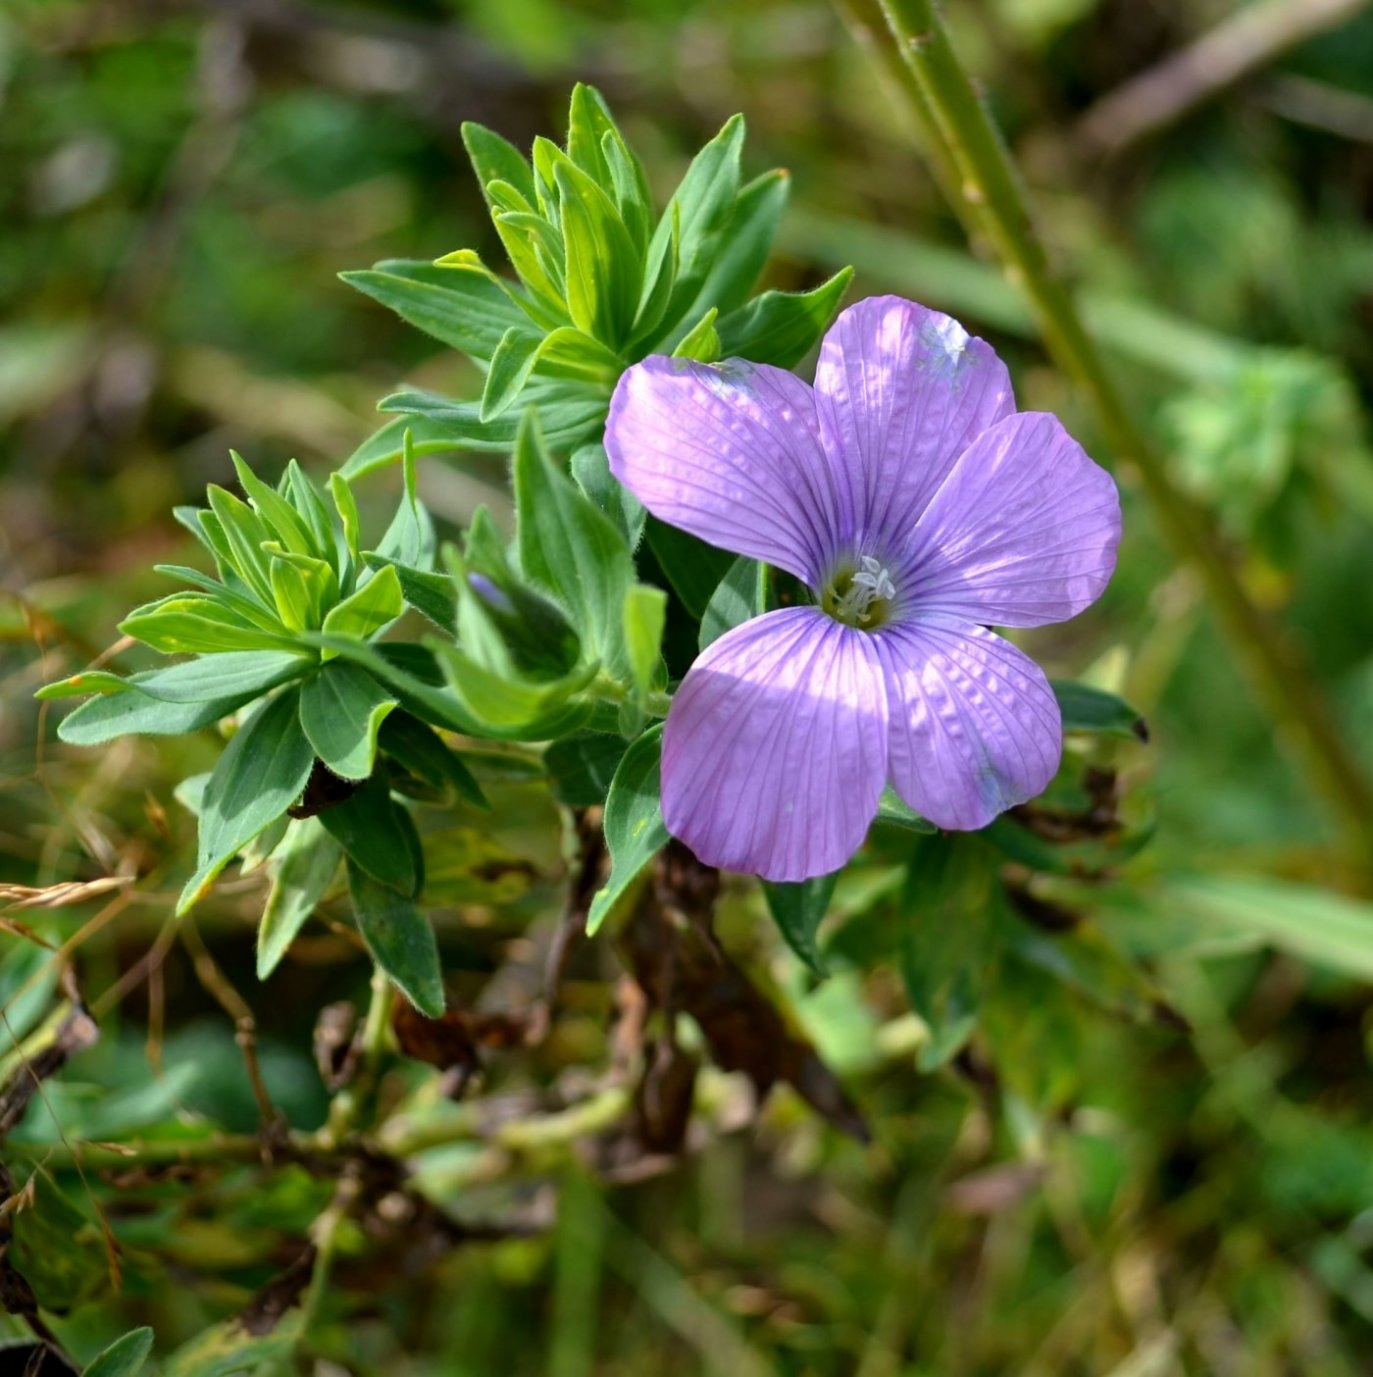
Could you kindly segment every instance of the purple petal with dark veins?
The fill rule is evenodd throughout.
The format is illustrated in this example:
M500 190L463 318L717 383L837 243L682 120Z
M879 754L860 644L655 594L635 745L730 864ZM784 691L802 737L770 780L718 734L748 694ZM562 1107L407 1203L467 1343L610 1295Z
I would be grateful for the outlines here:
M738 626L710 645L695 662L675 696L664 730L662 768L664 818L668 831L686 843L704 863L782 881L796 881L832 872L844 864L863 842L886 778L887 700L874 637L832 621L813 607L778 610Z

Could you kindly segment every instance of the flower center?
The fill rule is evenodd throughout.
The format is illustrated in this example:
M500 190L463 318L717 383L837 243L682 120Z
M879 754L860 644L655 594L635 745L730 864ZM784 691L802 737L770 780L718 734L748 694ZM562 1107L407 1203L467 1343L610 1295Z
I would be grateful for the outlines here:
M888 570L874 557L866 555L860 558L859 568L841 567L828 581L821 596L821 607L826 614L846 625L869 630L881 625L889 617L896 590Z

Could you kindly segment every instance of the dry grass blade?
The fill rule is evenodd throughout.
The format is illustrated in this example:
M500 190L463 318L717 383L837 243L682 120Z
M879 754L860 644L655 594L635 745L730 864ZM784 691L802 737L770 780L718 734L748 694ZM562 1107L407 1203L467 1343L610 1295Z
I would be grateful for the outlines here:
M45 887L34 887L11 883L0 884L0 901L7 903L7 912L36 908L53 909L76 906L132 884L132 876L106 876L88 881L67 881ZM38 938L21 925L14 925L23 930L21 935ZM0 924L8 928L12 925L0 918Z

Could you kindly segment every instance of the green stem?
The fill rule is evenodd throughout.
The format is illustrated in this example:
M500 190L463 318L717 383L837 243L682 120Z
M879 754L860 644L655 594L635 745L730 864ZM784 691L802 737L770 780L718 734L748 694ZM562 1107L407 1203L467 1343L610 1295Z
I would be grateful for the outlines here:
M953 47L933 0L879 0L897 51L914 80L902 89L920 93L909 105L931 144L940 148L959 175L959 193L953 204L972 234L981 233L999 256L1008 277L1024 293L1050 355L1077 381L1092 402L1107 441L1122 464L1135 473L1163 534L1180 560L1196 567L1223 631L1256 692L1277 725L1292 728L1315 782L1365 862L1373 835L1373 791L1349 759L1320 691L1300 664L1293 646L1250 600L1207 517L1172 486L1164 461L1132 419L1066 288L1050 266L1009 153Z
M373 972L369 1005L361 1036L357 1068L351 1082L337 1094L331 1104L327 1122L320 1136L321 1144L328 1149L338 1146L357 1125L374 1099L385 1051L385 1042L396 990L383 971L378 968Z
M624 684L603 671L596 675L589 686L589 691L601 700L618 706L630 700L631 694ZM665 718L671 705L671 695L663 692L651 692L644 697L642 707L650 717Z

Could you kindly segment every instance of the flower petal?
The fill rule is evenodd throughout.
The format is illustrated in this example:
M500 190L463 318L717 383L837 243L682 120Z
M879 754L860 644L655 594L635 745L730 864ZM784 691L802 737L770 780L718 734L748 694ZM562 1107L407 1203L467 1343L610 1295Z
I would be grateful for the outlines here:
M1086 455L1052 414L1022 412L997 424L970 444L925 511L914 533L912 557L900 589L921 608L1007 626L1034 626L1070 619L1098 598L1113 574L1121 528L1120 498L1113 478Z
M657 517L721 548L776 564L813 585L827 567L832 551L832 478L818 436L812 389L792 374L776 368L733 360L717 366L653 355L623 373L611 402L605 442L612 472Z
M988 344L968 334L954 319L897 296L869 297L842 312L823 340L815 378L816 407L823 439L835 470L846 478L840 536L880 550L902 540L959 457L978 434L1015 410L1009 372Z
M939 617L893 625L874 636L882 662L890 711L889 774L894 788L913 809L945 829L976 830L1005 810L1040 794L1056 773L1062 753L1061 713L1047 680L1037 665L1013 645L981 627Z
M874 638L832 621L812 607L774 611L735 628L710 645L692 667L674 698L663 735L663 815L668 831L686 843L703 862L780 881L796 881L832 872L842 866L861 844L875 814L886 774L886 696Z

